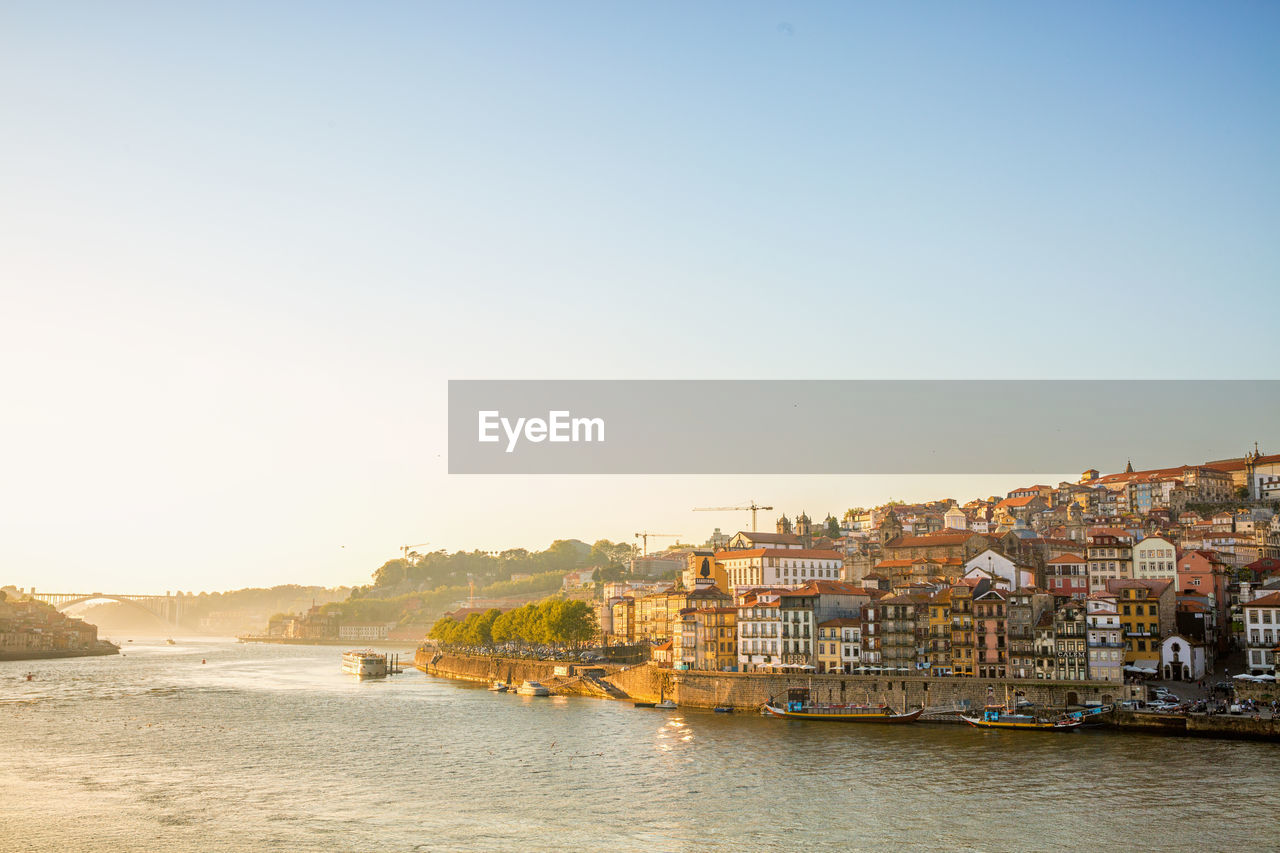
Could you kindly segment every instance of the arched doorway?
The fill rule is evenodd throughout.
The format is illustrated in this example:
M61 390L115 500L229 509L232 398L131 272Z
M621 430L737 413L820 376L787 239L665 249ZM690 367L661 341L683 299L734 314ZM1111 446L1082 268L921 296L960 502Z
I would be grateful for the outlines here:
M1078 694L1074 691L1069 691L1066 695L1065 705L1070 706L1074 706L1079 704L1078 699Z

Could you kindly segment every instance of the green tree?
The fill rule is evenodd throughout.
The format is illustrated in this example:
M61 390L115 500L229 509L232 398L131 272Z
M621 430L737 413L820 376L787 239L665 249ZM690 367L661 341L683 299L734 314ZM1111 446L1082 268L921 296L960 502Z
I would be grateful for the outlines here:
M841 531L839 523L833 516L828 516L826 520L826 535L832 539L838 539L841 535Z

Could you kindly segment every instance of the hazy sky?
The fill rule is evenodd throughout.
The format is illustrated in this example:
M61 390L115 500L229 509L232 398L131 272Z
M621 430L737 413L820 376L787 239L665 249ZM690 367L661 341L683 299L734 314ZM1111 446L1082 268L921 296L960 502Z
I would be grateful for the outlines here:
M543 547L555 537L628 539L642 528L694 537L744 526L748 517L690 513L691 506L757 500L817 515L886 499L985 495L1023 484L1006 478L450 478L444 471L447 378L1274 378L1280 244L1280 7L1273 3L876 4L620 3L7 3L0 4L0 376L0 584L129 592L291 583L358 583L406 542L453 548ZM1142 458L1140 436L1103 449L1079 467L1190 462Z

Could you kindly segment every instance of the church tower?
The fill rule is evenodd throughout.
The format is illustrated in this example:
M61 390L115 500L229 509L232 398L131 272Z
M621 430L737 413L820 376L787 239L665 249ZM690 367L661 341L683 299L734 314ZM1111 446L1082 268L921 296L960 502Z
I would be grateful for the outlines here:
M891 507L889 512L883 519L878 529L880 536L880 541L882 545L891 541L901 536L903 531L902 525Z
M784 514L777 520L776 532L779 534L792 534L792 527L790 519Z
M797 517L795 531L797 535L801 537L804 543L804 547L808 548L812 547L812 541L811 520L803 510L802 513Z

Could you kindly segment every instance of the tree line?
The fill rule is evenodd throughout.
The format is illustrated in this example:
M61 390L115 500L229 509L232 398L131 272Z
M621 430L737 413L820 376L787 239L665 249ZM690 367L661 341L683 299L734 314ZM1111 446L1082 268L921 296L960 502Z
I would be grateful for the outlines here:
M372 586L352 590L352 597L386 597L404 592L467 584L468 580L480 584L507 581L515 574L537 575L558 572L562 575L569 571L590 567L623 567L635 551L634 545L601 539L592 545L575 539L555 540L545 551L530 551L522 548L510 549L496 553L483 551L438 551L421 554L411 551L404 557L388 561L372 573Z
M441 617L431 628L428 637L444 646L462 645L488 648L512 642L524 645L552 645L566 647L578 647L592 640L598 634L595 614L586 602L548 599L538 603L531 603L504 613L493 607L483 613L471 613L461 623L450 616Z

